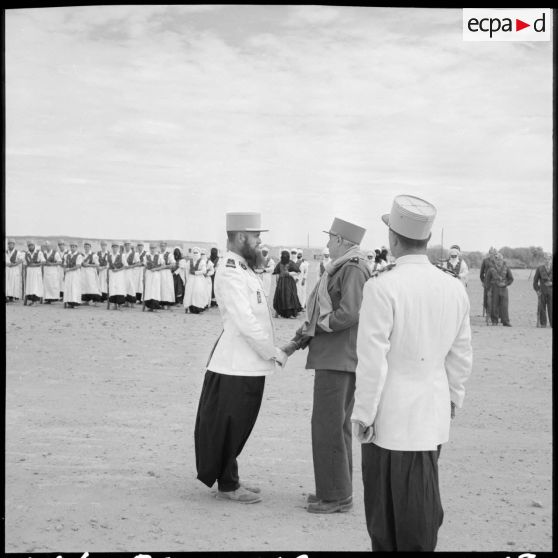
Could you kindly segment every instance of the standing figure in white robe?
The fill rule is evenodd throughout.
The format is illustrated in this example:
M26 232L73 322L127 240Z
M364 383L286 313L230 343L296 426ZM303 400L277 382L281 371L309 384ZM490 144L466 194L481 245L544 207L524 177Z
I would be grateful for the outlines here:
M206 295L207 294L205 277L206 271L206 265L201 256L201 252L198 247L194 247L192 251L192 258L189 262L188 275L185 291L184 302L185 311L196 314L203 312L207 300Z
M79 253L77 249L78 247L76 241L70 241L70 252L66 255L65 264L64 293L63 299L65 308L73 308L81 303L82 286L81 269L81 265L83 261L83 255Z
M102 299L98 273L99 259L97 254L91 250L91 243L87 241L84 244L84 255L81 270L81 284L82 292L81 299L87 305L93 300L95 307Z
M145 256L145 273L144 296L144 304L150 311L154 311L160 309L161 285L161 271L165 262L162 255L157 252L157 247L155 243L149 243L149 251Z
M306 309L307 295L307 281L308 271L309 265L307 261L303 259L303 253L301 249L297 249L297 265L299 269L300 273L300 277L297 283L297 294L301 305L304 311Z
M331 259L329 253L329 248L325 248L322 252L322 260L320 261L319 270L319 278L322 278L321 277L325 271L325 267L330 263L331 263Z
M8 248L5 255L5 290L6 302L10 302L22 299L22 284L23 276L22 271L24 259L24 254L15 248L15 239L8 239Z
M259 267L255 270L261 279L263 288L269 301L272 300L271 294L272 282L272 275L275 268L275 263L273 259L269 254L269 248L265 246L261 249L263 259L261 263L261 267Z
M215 272L215 268L213 262L207 259L207 253L205 249L201 249L201 256L205 263L206 267L206 271L205 275L207 291L207 303L205 307L207 309L211 305L212 293L212 287L213 285L212 278Z
M108 256L107 243L104 239L100 241L101 250L97 252L98 262L98 278L99 286L101 293L101 301L106 301L108 297Z
M138 256L139 264L138 266L134 268L135 286L136 298L136 302L141 303L143 294L144 286L145 258L147 252L144 246L146 245L142 242L138 242L136 246L136 252Z
M64 265L66 257L70 250L66 246L65 241L61 239L58 243L58 252L60 256L60 260L62 264L58 267L60 288L59 299L63 300L64 279L65 273L65 269Z
M169 309L170 306L175 304L175 300L174 281L172 272L175 262L173 254L167 250L167 243L163 241L164 242L160 242L160 252L164 262L164 266L161 271L161 303L164 309Z
M30 301L31 306L42 299L44 295L43 279L42 274L42 265L44 261L44 257L42 252L37 245L36 248L34 241L29 240L27 244L29 248L25 254L25 264L26 268L25 277L25 302Z
M126 281L126 300L127 306L133 305L136 301L136 269L140 264L138 253L133 249L130 241L126 241L124 244L124 248L123 261L125 269L123 273Z
M43 273L44 299L44 304L51 304L51 303L59 300L61 290L62 290L60 279L60 270L62 267L62 259L58 251L51 248L49 240L48 240L43 244L42 249L44 258Z
M114 241L111 245L111 252L107 255L109 281L108 304L110 307L110 303L114 304L114 310L120 310L120 308L126 301L127 287L124 272L125 268L123 255L120 250L118 242Z

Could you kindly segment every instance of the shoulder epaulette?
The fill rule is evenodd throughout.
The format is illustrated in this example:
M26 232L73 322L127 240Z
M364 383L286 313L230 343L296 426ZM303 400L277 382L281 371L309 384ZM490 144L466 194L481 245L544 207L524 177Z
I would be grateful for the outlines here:
M247 266L242 262L238 262L240 263L240 267L244 270L247 270Z
M228 259L227 260L226 267L232 268L236 268L236 263L234 259L230 258Z

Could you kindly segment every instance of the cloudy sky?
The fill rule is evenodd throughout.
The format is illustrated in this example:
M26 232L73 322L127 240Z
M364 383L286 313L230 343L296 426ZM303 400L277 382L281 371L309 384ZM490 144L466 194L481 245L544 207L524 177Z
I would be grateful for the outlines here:
M461 9L288 6L109 6L10 10L6 12L6 233L16 235L72 235L88 237L200 240L223 243L225 211L260 210L270 231L262 237L271 244L292 246L325 245L324 233L335 215L368 228L363 245L372 248L387 243L387 231L379 217L390 210L394 195L405 193L424 197L439 208L432 241L439 243L443 227L444 245L459 243L463 250L487 250L489 246L552 246L552 42L463 42Z

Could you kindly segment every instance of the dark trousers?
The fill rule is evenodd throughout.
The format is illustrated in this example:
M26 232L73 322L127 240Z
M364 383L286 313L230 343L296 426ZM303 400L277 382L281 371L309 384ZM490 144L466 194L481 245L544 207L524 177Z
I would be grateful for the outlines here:
M362 473L363 477L365 513L368 531L371 538L373 551L434 551L437 543L437 534L443 520L443 511L440 498L438 478L438 457L442 446L436 451L396 451L384 449L372 443L362 444Z
M546 287L545 290L541 289L540 299L538 308L540 325L545 327L547 324L547 312L548 314L548 320L551 327L552 327L552 287Z
M491 310L491 320L493 324L497 324L500 317L502 324L508 324L510 323L508 311L508 287L499 287L494 284L491 288L492 301Z
M216 373L207 370L205 376L198 408L194 433L197 475L199 480L211 488L217 479L219 491L235 491L240 485L239 480L237 458L241 452L255 424L262 401L265 381L265 376L236 376Z
M313 408L311 421L313 461L316 491L316 495L319 499L331 501L343 499L352 495L352 435L350 418L353 410L355 385L355 373L331 370L316 370L314 381Z

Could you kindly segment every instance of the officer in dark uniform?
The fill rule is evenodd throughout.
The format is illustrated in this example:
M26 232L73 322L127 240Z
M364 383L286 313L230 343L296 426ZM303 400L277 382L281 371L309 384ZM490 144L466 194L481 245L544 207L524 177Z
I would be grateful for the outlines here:
M312 446L316 492L308 497L308 511L312 513L346 512L352 508L352 431L350 419L354 403L355 373L357 363L356 346L359 312L364 284L372 275L359 246L366 231L361 227L336 217L329 231L325 231L329 236L328 248L332 261L325 266L325 271L309 297L307 304L307 320L288 344L282 349L289 355L299 348L309 347L306 369L315 369L312 420Z

